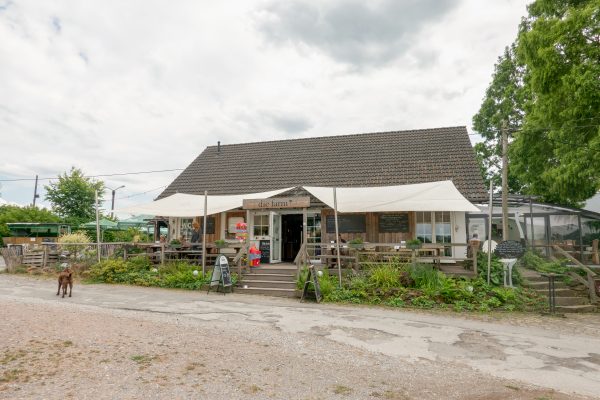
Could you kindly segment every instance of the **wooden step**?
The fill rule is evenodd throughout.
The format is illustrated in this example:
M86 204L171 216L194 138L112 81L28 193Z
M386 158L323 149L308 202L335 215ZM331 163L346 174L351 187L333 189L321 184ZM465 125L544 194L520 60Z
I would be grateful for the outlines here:
M268 289L277 288L296 289L296 282L276 281L251 280L245 280L245 279L240 282L241 287L247 286L249 288L261 288Z
M246 288L240 287L236 287L235 291L236 293L249 294L261 295L281 297L299 297L298 293L295 289L275 288L258 288L250 287Z
M247 273L249 274L244 274L242 279L245 281L254 281L258 280L271 281L275 281L296 282L296 274L285 274L263 273Z

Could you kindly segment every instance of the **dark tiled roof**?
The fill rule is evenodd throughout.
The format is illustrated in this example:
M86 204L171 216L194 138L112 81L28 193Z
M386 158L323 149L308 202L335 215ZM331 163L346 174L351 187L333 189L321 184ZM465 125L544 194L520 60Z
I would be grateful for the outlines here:
M451 180L463 195L471 201L485 200L487 196L477 162L465 126L443 128L360 134L225 145L208 147L160 194L160 198L176 193L201 194L206 190L211 194L234 194L258 192L294 186L385 186Z

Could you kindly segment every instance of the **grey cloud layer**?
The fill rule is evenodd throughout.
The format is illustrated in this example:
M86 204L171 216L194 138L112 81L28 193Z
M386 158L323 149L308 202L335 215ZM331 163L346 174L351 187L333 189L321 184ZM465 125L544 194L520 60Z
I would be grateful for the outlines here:
M419 33L422 27L441 18L460 2L453 0L389 0L370 2L353 0L343 1L315 2L306 0L289 2L273 2L260 13L259 24L261 30L269 39L279 43L290 42L307 45L319 49L335 59L359 67L386 63L402 55L410 46L412 41Z

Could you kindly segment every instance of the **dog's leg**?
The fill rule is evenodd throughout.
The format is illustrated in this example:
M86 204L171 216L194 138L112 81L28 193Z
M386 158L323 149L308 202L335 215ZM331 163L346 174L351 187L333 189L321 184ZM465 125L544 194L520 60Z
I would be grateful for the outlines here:
M64 298L66 294L67 290L67 283L65 282L63 282L62 289L63 289L62 298Z
M58 283L58 290L56 295L58 296L60 294L61 284L61 280L59 276Z
M73 285L72 281L69 281L69 297L73 296L72 295L72 289Z

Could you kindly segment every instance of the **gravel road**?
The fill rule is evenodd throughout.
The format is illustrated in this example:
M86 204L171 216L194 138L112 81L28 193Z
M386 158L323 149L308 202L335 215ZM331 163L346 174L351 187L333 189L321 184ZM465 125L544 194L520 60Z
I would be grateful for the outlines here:
M226 295L109 285L76 285L72 298L56 298L54 281L0 274L0 399L49 399L59 397L77 399L471 399L592 399L600 393L600 319L599 315L577 316L561 319L529 315L494 315L490 316L429 313L375 308L306 304L291 300L237 294Z

